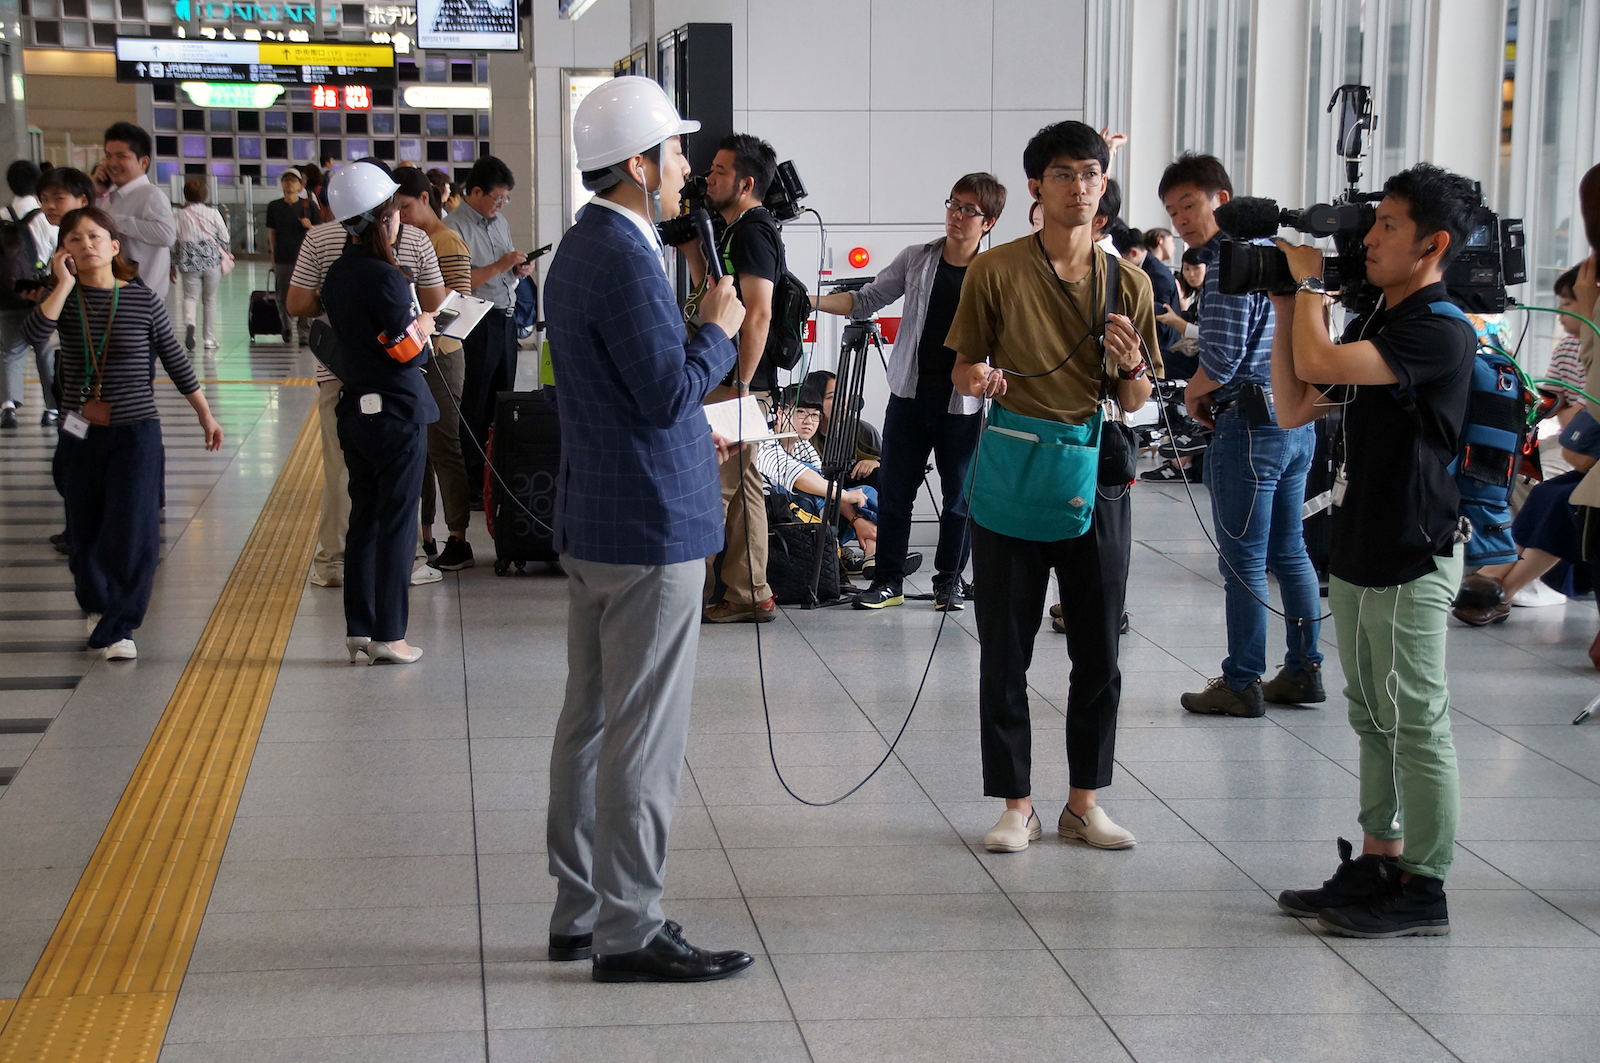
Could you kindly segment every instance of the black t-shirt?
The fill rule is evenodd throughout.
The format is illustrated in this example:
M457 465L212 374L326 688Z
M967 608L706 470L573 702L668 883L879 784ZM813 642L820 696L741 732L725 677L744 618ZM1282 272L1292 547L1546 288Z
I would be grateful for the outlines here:
M1180 311L1178 289L1175 277L1171 270L1152 254L1147 253L1140 265L1151 281L1154 308L1157 315L1163 313L1163 303L1176 312ZM1183 336L1173 327L1158 322L1156 330L1160 352L1164 361L1167 354Z
M307 199L301 199L292 204L280 198L269 203L266 209L266 226L274 232L273 258L275 262L292 263L296 261L307 230L301 223L301 218L309 218L315 225L318 220L315 210Z
M968 267L951 265L941 256L938 261L926 308L924 325L917 347L918 376L917 396L922 399L930 389L948 399L957 353L943 343L949 334L960 299L961 289Z
M1344 411L1344 457L1347 487L1342 504L1334 507L1331 574L1360 587L1387 587L1409 582L1435 570L1434 557L1451 555L1461 499L1449 466L1458 455L1467 409L1477 336L1467 321L1430 312L1429 303L1449 300L1442 282L1415 292L1392 310L1379 309L1368 318L1350 323L1342 342L1372 341L1398 380L1398 385L1332 389L1330 400L1350 399Z
M736 278L741 274L760 277L775 283L780 275L782 259L782 242L776 221L764 207L756 207L749 210L728 228L723 247L724 269ZM751 379L751 390L772 390L776 385L775 370L764 357Z

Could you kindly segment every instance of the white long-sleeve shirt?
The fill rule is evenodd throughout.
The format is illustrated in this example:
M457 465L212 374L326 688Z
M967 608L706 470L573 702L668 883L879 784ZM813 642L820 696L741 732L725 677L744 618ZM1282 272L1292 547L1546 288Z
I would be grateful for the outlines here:
M47 265L56 248L57 238L56 227L51 225L41 212L33 217L29 225L39 260ZM13 197L9 207L12 219L19 220L40 207L38 199L31 195Z
M118 229L123 257L138 264L140 279L161 299L165 299L170 283L170 251L176 239L176 221L167 193L149 181L147 175L141 175L108 193L101 204L110 213Z

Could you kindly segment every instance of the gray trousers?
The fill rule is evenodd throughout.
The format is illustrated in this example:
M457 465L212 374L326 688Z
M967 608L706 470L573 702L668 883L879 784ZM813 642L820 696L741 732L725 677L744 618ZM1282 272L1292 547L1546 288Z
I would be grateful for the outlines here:
M564 935L593 933L596 954L614 954L641 949L664 924L661 903L663 872L687 738L699 627L704 563L698 560L663 566L611 565L562 557L569 585L568 676L564 706L556 728L550 769L551 789L547 825L549 867L559 886L549 932Z
M22 328L27 314L0 314L0 362L4 362L0 380L0 404L7 403L19 406L24 402L24 379L26 359L30 349ZM43 395L42 408L53 409L55 405L51 390L54 368L53 352L48 343L33 352Z

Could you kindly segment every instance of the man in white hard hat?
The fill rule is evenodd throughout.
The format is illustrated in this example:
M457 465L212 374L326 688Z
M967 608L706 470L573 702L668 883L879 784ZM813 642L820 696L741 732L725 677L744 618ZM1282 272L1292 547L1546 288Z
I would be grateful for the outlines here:
M548 937L550 960L592 959L596 981L703 981L731 976L754 962L749 954L696 949L661 912L662 876L688 730L705 558L722 548L723 527L718 466L729 446L709 428L700 404L734 364L743 309L728 277L711 288L700 303L703 326L690 341L666 274L656 222L678 212L679 191L690 170L678 137L700 126L681 119L658 85L646 78L621 76L592 91L574 115L574 142L585 185L597 194L564 237L546 276L545 301L561 433L561 459L554 516L554 540L569 578L568 683L553 745L547 835L550 871L559 884Z

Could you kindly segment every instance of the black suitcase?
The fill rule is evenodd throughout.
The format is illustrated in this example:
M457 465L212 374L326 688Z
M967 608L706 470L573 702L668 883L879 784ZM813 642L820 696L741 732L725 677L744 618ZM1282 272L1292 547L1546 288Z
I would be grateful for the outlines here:
M552 545L551 528L560 455L559 423L556 412L539 391L529 392L501 392L497 396L494 420L486 450L488 454L483 493L486 523L495 542L496 558L494 571L502 577L514 567L521 573L528 562L543 562L554 567L559 559Z
M1332 530L1331 494L1337 472L1338 460L1336 446L1342 423L1342 410L1336 409L1314 421L1316 437L1313 459L1307 476L1305 492L1306 509L1316 509L1315 513L1303 519L1303 532L1310 559L1323 585L1324 595L1333 545Z
M267 290L256 290L251 292L248 305L247 327L251 340L258 335L275 335L281 338L283 331L283 322L279 312L276 290L272 288ZM269 279L274 278L274 271L268 270Z

